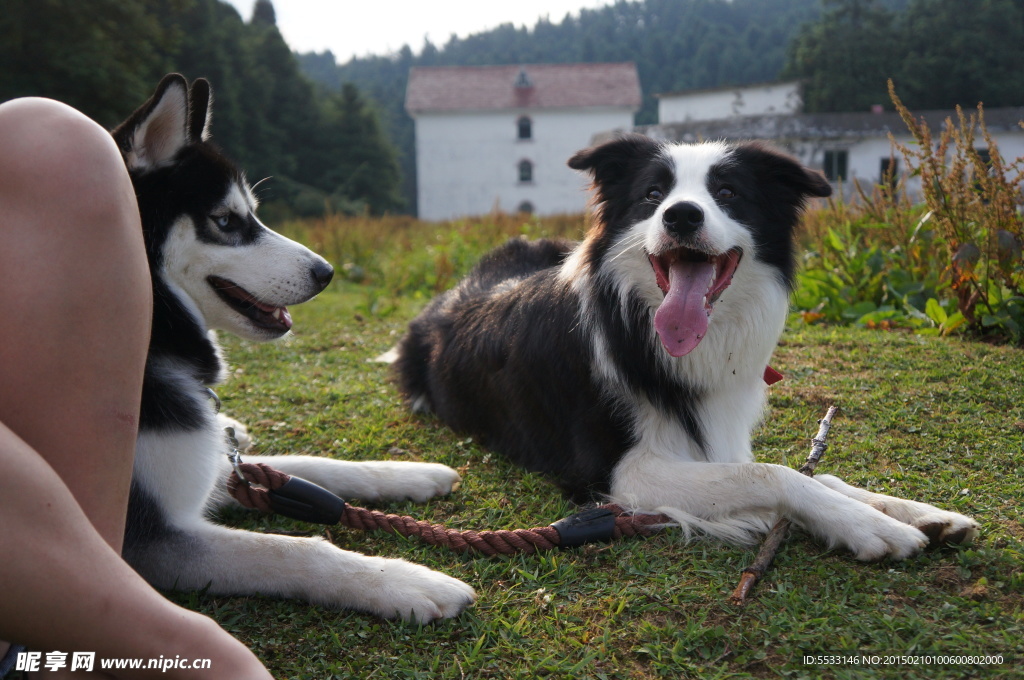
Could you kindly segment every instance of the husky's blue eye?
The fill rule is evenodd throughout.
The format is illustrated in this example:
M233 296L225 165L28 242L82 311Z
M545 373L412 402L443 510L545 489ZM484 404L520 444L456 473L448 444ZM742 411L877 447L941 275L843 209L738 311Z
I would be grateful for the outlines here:
M211 218L218 227L222 229L226 229L230 223L230 217L229 213L224 215L211 215Z

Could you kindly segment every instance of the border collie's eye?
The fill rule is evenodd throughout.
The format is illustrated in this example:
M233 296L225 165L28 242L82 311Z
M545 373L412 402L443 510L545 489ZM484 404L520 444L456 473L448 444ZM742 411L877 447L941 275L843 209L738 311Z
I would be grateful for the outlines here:
M647 190L646 199L650 200L655 201L661 200L664 196L662 191L656 187L652 187Z
M736 193L732 187L728 185L722 185L717 192L717 197L721 199L731 199L736 197Z

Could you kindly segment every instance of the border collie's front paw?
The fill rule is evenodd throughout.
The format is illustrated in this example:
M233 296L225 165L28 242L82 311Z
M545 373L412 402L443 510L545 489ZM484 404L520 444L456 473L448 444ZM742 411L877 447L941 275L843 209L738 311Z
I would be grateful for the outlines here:
M840 538L839 542L849 548L857 559L863 561L877 561L885 558L900 560L908 558L922 550L928 543L927 537L918 529L878 513L879 514L862 523L852 526L848 534Z
M423 566L397 559L382 559L379 573L362 576L366 601L360 607L384 618L395 618L423 624L438 619L456 617L475 601L476 594L472 587L459 580Z
M969 517L956 513L936 509L933 513L916 518L913 525L928 537L930 546L938 546L950 544L970 544L978 536L979 526L977 522Z

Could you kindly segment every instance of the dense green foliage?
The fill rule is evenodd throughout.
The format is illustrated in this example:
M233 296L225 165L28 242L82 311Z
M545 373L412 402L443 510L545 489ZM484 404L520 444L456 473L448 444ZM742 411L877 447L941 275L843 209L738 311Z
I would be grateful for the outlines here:
M205 77L211 81L215 95L213 137L255 180L274 177L259 190L265 201L286 204L304 214L322 214L326 205L336 210L381 212L400 208L398 167L393 149L382 133L375 114L356 88L321 93L299 70L297 60L275 26L271 1L257 1L253 19L246 24L232 6L213 0L4 0L0 18L0 101L25 95L46 96L69 103L109 128L117 124L149 96L162 74L177 70L190 78Z
M908 3L881 3L874 0L823 0L827 10L818 22L805 24L794 41L782 77L805 79L805 104L808 112L865 111L872 105L889 103L885 81L893 79L907 105L914 109L951 109L956 105L973 107L981 100L987 107L1021 106L1024 85L1024 5L1018 0L980 0L966 4L959 0L912 0Z

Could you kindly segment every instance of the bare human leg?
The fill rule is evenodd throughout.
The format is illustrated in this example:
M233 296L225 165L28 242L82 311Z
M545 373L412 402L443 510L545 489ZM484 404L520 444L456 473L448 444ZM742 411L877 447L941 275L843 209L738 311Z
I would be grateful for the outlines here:
M152 303L148 272L134 192L114 142L104 130L73 109L49 100L23 99L0 105L0 290L5 301L4 321L0 325L0 478L0 581L0 639L14 639L39 650L95 651L98 658L210 657L212 669L179 671L182 677L250 678L271 677L251 652L206 617L175 606L151 588L120 557ZM44 673L46 678L103 677L99 673L73 674L66 670ZM158 670L136 673L131 677L176 677Z

